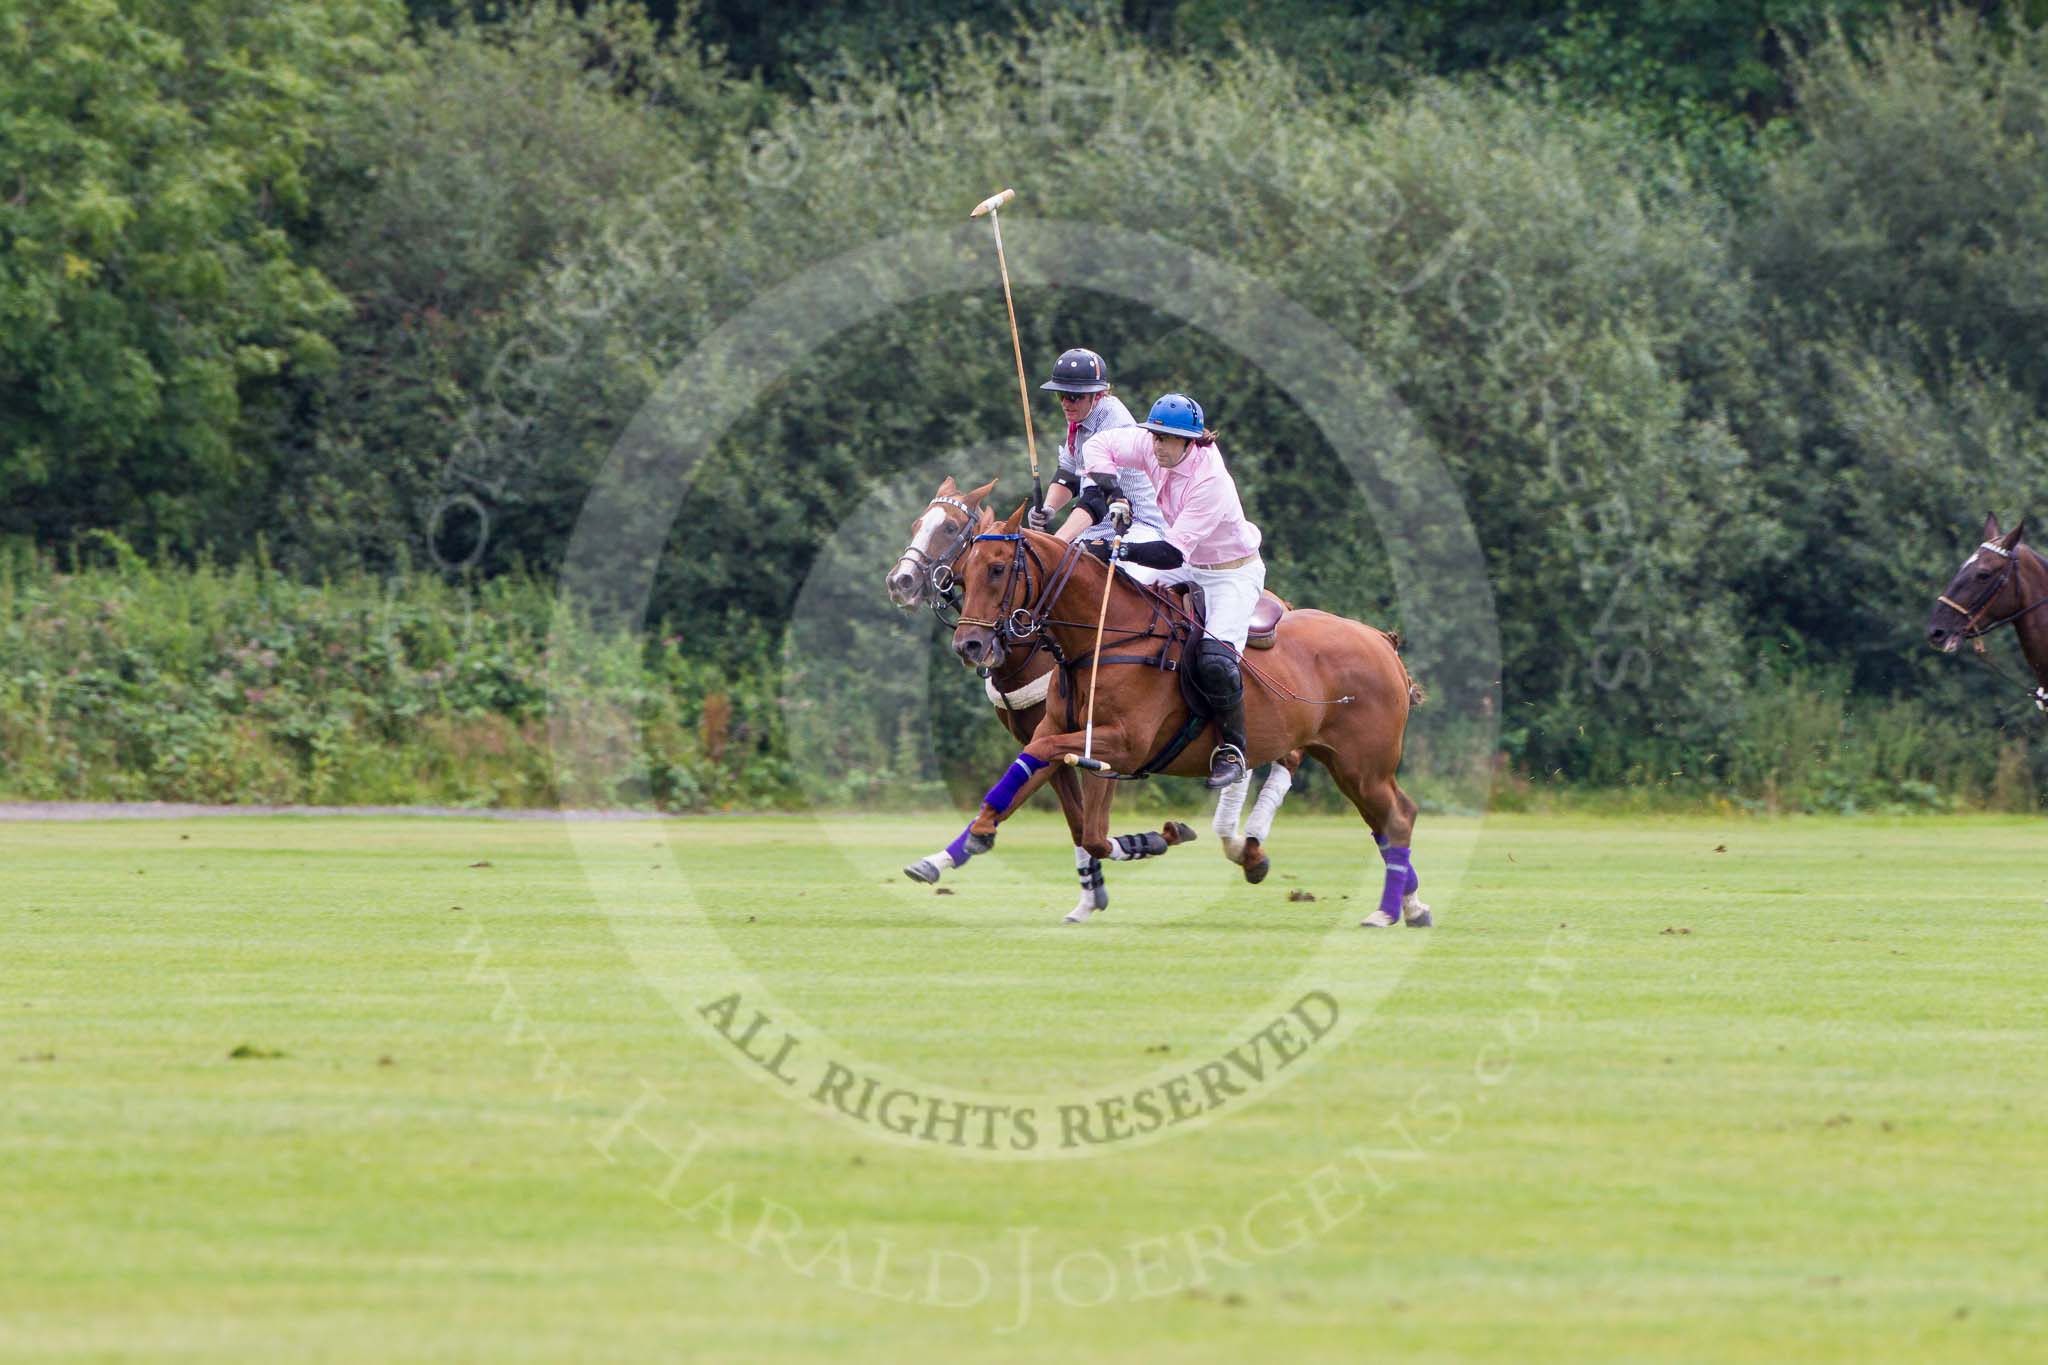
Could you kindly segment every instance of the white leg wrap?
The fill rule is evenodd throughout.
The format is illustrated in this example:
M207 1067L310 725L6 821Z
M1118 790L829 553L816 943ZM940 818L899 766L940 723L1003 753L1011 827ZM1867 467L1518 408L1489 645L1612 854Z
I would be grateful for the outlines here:
M1077 845L1074 849L1077 872L1086 871L1092 860L1092 856L1086 848Z
M1291 788L1293 776L1284 766L1274 763L1247 819L1244 832L1247 838L1257 838L1263 842L1267 840L1278 809Z
M1226 857L1233 863L1242 863L1244 843L1238 832L1239 819L1249 787L1249 774L1245 779L1219 792L1213 827L1222 844Z

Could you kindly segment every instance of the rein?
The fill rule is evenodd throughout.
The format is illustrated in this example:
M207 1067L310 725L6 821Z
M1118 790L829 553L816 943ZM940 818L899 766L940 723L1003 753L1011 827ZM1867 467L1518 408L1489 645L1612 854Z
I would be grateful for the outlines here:
M1035 552L1020 533L985 533L974 540L1016 542L1011 573L998 604L998 620L961 617L959 623L993 630L1007 645L1019 643L1038 635L1048 625L1087 628L1091 623L1053 618L1050 613L1086 549L1077 541L1069 544L1051 575L1047 575ZM1160 653L1103 655L1100 662L1144 664L1171 671L1167 658L1172 643L1179 635L1175 619L1191 633L1203 630L1203 625L1165 593L1142 592L1149 614L1144 629L1120 627L1111 632L1120 646L1151 638L1163 641ZM1294 701L1312 705L1345 705L1357 701L1352 694L1326 700L1304 697L1272 679L1237 651L1240 667L1269 690ZM1063 669L1069 671L1091 660L1096 650L1069 660L1048 632L1040 637ZM1027 556L1045 581L1034 602L1031 597L1031 571L1025 564ZM1008 608L1020 579L1029 607Z

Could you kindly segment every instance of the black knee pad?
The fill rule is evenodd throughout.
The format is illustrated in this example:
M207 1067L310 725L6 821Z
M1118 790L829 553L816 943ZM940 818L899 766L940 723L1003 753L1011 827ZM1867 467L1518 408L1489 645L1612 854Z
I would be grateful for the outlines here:
M1195 683L1208 705L1219 710L1226 710L1240 704L1242 697L1242 680L1236 651L1224 641L1204 640L1195 662Z

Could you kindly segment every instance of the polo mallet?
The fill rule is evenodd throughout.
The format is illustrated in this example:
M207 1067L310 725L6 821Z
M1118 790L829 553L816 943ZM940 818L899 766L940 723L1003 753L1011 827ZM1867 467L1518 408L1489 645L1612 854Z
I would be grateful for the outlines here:
M970 218L988 216L992 225L1005 297L1027 439L1027 450L1033 481L1033 509L1042 509L1044 504L1028 391L1014 306L999 222L999 208L1014 199L1016 191L1012 188L1007 188L984 200L971 211Z
M1066 760L1069 765L1097 772L1110 771L1109 764L1092 758L1092 735L1096 693L1096 680L1099 668L1108 601L1115 581L1115 568L1122 551L1123 537L1119 532L1112 539L1105 583L1098 619L1094 650L1091 659L1089 691L1084 732L1084 752L1080 755L1067 754Z

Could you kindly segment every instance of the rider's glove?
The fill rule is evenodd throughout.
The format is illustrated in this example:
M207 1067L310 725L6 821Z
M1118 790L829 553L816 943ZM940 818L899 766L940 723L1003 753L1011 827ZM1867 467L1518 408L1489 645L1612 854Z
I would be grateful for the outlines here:
M1109 503L1107 510L1108 520L1118 534L1126 533L1130 528L1133 520L1131 506L1127 500L1119 498Z
M1025 522L1029 529L1039 532L1046 532L1049 528L1050 514L1048 510L1041 505L1034 505L1026 514Z

